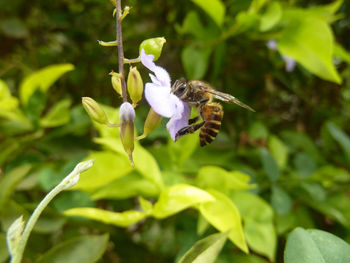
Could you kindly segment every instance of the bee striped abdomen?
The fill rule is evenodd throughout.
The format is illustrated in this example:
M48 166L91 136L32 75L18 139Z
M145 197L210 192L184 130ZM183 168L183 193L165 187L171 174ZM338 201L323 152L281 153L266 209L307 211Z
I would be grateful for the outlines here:
M221 121L223 117L223 112L222 107L220 104L216 103L211 103L203 106L202 110L203 116L203 118L205 122L200 131L200 146L204 146L211 143L214 140L218 133L220 129L221 125Z

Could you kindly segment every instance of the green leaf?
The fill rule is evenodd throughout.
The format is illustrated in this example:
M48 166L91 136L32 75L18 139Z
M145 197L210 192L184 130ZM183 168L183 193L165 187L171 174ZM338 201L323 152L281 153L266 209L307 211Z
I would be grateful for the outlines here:
M327 128L330 133L332 136L339 144L343 150L347 159L350 165L350 138L338 127L335 124L331 123L327 123Z
M196 48L189 46L187 46L182 50L181 57L184 68L188 79L202 79L206 72L207 72L209 60L210 52L211 54L211 49L205 48L207 49L202 49Z
M70 118L70 113L69 108L71 104L71 100L70 99L66 99L60 101L52 107L48 113L43 117L40 119L40 123L41 127L48 128L59 126L69 122Z
M67 191L59 194L53 201L53 206L54 206L56 210L61 211L76 207L88 207L97 205L93 202L95 201L91 200L91 196L87 193L80 191Z
M145 218L148 215L142 211L131 210L122 212L114 212L101 209L97 208L92 208L84 207L82 208L74 208L64 211L64 214L68 216L77 216L91 219L102 222L106 224L110 224L122 227L126 227L136 223Z
M157 218L164 218L172 215L192 206L214 200L211 194L205 191L190 185L182 184L178 184L167 188L162 191L157 202L154 205L153 212L153 216Z
M74 66L71 64L58 64L56 65L51 65L33 73L24 79L20 86L19 94L22 104L26 105L29 99L38 87L42 93L46 93L53 83L65 73L70 71L74 69Z
M8 18L10 19L2 20L2 22L0 24L0 28L3 33L7 36L13 38L18 38L18 39L27 37L29 33L27 28L25 24L20 20L17 18Z
M59 244L44 254L36 263L77 263L75 262L84 263L93 263L98 261L102 256L107 247L109 238L108 234L103 235L90 235L75 237L68 240Z
M259 30L263 32L266 31L267 31L274 27L280 20L282 15L282 11L281 4L278 2L272 2L267 8L265 13L261 16Z
M288 146L291 152L296 152L300 150L304 151L305 152L310 155L313 159L317 161L317 162L322 161L323 157L320 154L318 149L313 141L307 135L307 134L291 131L285 131L281 134L284 141Z
M193 133L195 134L190 134L185 136L179 140L175 143L171 140L169 144L168 142L168 148L171 158L181 167L184 163L193 153L198 146L199 144L199 138L198 133Z
M291 210L292 206L292 200L290 196L281 188L278 186L274 186L272 187L271 204L277 213L277 214L282 215L288 214Z
M279 178L279 174L280 172L277 164L275 160L268 150L265 148L259 148L259 153L261 161L262 162L264 171L268 177L271 182L276 182Z
M179 261L179 263L213 263L216 259L225 243L228 235L227 231L226 233L221 233L213 234L207 237L196 242L185 254Z
M264 200L258 196L248 192L234 192L233 196L233 200L237 206L242 216L244 224L244 233L248 244L251 249L259 253L268 257L270 261L274 261L276 250L277 243L277 239L276 232L274 226L274 214L272 209L270 205Z
M310 176L316 171L317 167L316 163L314 161L308 154L302 152L296 154L294 159L293 162L299 175L301 178L305 178Z
M231 253L230 257L230 261L228 262L237 263L268 263L268 261L262 258L255 255L248 255L235 253Z
M200 39L205 39L207 36L207 32L201 21L197 12L191 11L189 12L188 12L183 22L183 23L182 27L177 27L177 31L181 34L191 34L197 38Z
M34 227L34 231L37 233L45 234L56 233L62 229L67 220L65 217L55 215L51 216L48 216L44 214L45 215L41 215Z
M126 156L109 151L102 151L98 152L93 152L85 159L95 159L95 165L85 172L81 174L78 183L71 189L79 189L85 191L92 192L101 187L108 184L114 180L123 176L129 173L132 169L130 165L129 161Z
M336 43L334 43L333 52L335 57L336 57L350 64L350 52L344 49L340 44Z
M228 236L231 241L244 252L248 253L248 249L243 232L241 217L239 212L234 203L225 195L215 190L208 191L211 195L215 197L215 200L210 202L206 202L199 205L199 211L208 222L221 232L225 232L230 231Z
M203 188L211 188L222 191L229 190L244 190L251 189L256 186L252 184L249 184L250 176L244 173L239 171L235 171L229 172L219 167L215 166L202 166L199 171L196 180L197 185Z
M341 239L332 234L319 230L305 230L302 228L296 228L288 237L285 251L284 256L285 263L341 263L350 262L350 245Z
M319 18L324 20L328 22L332 22L336 19L337 19L334 15L338 10L343 3L343 0L338 0L326 5L315 6L309 9L310 13L311 11L313 15L317 15Z
M6 237L5 233L0 233L0 263L3 263L8 262L9 255L7 247L6 238Z
M135 169L145 178L157 185L160 190L163 186L163 182L160 170L156 160L149 152L138 143L136 143L135 148L133 153L133 157L135 165ZM130 164L121 142L120 140L113 138L98 138L94 140L94 141L105 146L110 149L117 153L121 154L128 163L130 168Z
M12 96L9 89L7 85L4 81L0 79L0 107L1 111L5 111L3 110L10 111L18 108L18 99Z
M212 18L219 27L221 27L224 21L225 15L225 6L221 0L192 0L192 2L193 2L201 8Z
M23 178L27 175L29 171L32 167L30 164L25 164L11 170L10 172L6 173L4 177L0 180L0 212L6 204L9 199L11 195L15 190L16 187Z
M286 25L281 34L278 40L278 49L281 53L283 55L294 59L312 73L323 79L331 81L340 84L342 81L332 62L333 46L333 34L331 29L327 22L319 18L306 10L298 9L290 9L283 13L282 23Z
M272 136L274 135L270 136L268 142L268 146L270 150L272 155L276 161L278 165L281 169L284 169L287 163L288 159L288 150L285 144L276 136Z
M158 187L153 183L146 179L136 172L132 172L127 175L117 179L111 182L97 190L91 197L96 200L103 199L124 199L136 196L154 197L158 195L159 191Z

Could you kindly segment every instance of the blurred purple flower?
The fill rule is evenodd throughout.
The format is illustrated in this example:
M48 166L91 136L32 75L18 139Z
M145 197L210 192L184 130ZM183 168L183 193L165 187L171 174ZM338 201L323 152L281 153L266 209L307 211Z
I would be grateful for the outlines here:
M180 100L178 97L171 93L171 82L170 77L168 73L165 69L161 67L156 65L153 61L154 57L153 55L147 55L143 49L141 51L141 63L155 74L149 74L152 81L145 84L145 95L146 99L155 112L162 116L171 119L167 124L167 128L171 137L175 142L175 136L178 131L182 128L188 125L188 122L190 115L191 110L189 105Z
M281 55L283 60L284 60L285 64L285 68L287 72L292 72L294 69L296 65L296 61L294 59L287 56ZM269 40L266 44L267 47L272 50L277 51L277 44L276 40Z

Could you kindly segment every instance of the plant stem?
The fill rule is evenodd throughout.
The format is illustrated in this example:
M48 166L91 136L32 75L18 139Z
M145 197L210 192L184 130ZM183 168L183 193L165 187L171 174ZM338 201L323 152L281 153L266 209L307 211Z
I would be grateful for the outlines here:
M59 184L45 196L43 200L38 205L29 219L24 229L20 240L17 248L11 260L11 263L20 263L22 259L24 250L29 237L32 230L42 212L53 198L62 191L72 186L76 183L79 178L80 173L90 168L95 160L90 160L83 162L79 163L70 174L63 179L60 184Z
M122 92L123 102L127 102L127 96L125 80L124 73L124 55L122 37L122 28L120 16L121 14L121 0L116 0L116 6L117 10L116 15L116 36L118 44L118 57L119 73L121 76L121 82Z

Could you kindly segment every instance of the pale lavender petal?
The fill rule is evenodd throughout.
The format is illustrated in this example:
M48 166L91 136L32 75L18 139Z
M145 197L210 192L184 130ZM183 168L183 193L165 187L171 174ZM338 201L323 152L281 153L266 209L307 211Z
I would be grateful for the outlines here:
M155 64L153 61L154 56L152 55L147 55L144 50L143 48L141 51L141 60L142 64L150 70L153 71L156 77L163 87L164 86L169 86L170 88L171 82L170 77L167 71L161 67L156 65Z
M141 56L140 54L142 64L149 69L149 70L154 72L155 68L157 67L153 61L154 57L155 56L151 54L149 55L145 53L144 49L141 50Z
M149 75L151 79L152 82L157 85L162 86L161 82L152 74L150 72Z
M153 83L146 83L145 88L145 97L149 104L158 114L168 118L172 117L176 112L176 106L175 102L171 99L171 95L174 96L173 94L170 94L170 87L161 87Z
M272 50L277 50L277 44L276 40L269 40L266 44L267 47Z
M171 137L174 141L176 141L175 137L178 131L184 127L188 125L188 121L190 116L191 110L190 106L180 100L179 99L177 105L176 103L177 108L177 112L170 120L167 124L167 129ZM173 97L177 98L176 96Z
M292 58L282 55L283 60L284 60L286 65L285 66L287 72L292 72L294 69L296 65L296 61Z

